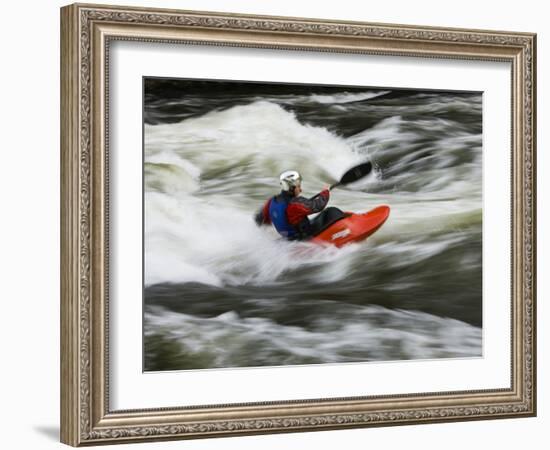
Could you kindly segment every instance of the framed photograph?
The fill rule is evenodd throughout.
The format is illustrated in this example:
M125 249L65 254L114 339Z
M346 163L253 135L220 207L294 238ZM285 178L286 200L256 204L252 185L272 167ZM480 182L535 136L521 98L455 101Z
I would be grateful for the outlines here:
M536 415L535 281L536 241L535 131L536 35L528 33L457 29L74 4L61 9L62 171L61 326L61 441L72 446L530 416Z

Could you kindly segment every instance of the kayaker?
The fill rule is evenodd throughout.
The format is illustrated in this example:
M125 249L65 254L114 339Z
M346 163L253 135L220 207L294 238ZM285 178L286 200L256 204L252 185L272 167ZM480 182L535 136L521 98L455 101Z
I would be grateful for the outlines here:
M255 217L255 221L259 226L272 224L282 236L290 240L303 240L314 236L339 219L345 217L345 213L339 209L334 207L325 208L330 198L330 193L328 184L320 193L311 198L300 196L302 192L302 178L299 172L292 170L282 172L279 178L281 188L281 192L267 201ZM308 215L322 212L310 221Z

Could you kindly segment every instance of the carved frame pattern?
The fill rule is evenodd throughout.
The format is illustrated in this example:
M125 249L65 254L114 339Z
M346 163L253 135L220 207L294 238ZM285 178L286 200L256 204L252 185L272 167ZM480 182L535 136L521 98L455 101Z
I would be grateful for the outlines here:
M317 20L82 5L72 5L62 9L62 367L62 441L74 446L147 440L328 429L333 428L527 416L536 414L535 282L536 180L535 165L535 67L536 36L531 34L357 23L341 23ZM522 282L513 303L512 389L462 393L431 393L379 398L326 399L245 405L240 413L225 414L222 404L206 408L208 420L193 415L194 409L112 412L108 409L108 343L106 329L108 321L107 268L108 189L102 190L108 182L108 174L100 173L108 163L108 128L106 111L97 111L97 96L103 95L97 77L98 55L107 61L109 42L114 39L285 49L486 60L511 61L513 66L513 120L513 225L517 234L514 244L515 280ZM342 409L342 404L360 400L355 413ZM194 29L202 31L198 38L176 35ZM288 405L304 407L301 413L284 413ZM116 35L101 29L102 24L118 27ZM104 122L104 133L97 134L98 119ZM315 44L318 37L324 38L325 44ZM220 39L214 30L223 31Z

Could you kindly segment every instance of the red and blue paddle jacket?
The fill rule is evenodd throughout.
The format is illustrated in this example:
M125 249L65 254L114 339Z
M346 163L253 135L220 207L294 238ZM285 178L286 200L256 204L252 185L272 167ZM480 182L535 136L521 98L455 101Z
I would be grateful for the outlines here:
M310 199L301 196L295 197L288 192L284 191L268 200L260 211L255 215L255 220L258 225L267 225L272 224L281 235L290 240L298 240L307 238L312 236L313 232L313 228L307 216L322 211L328 203L330 195L329 190L325 189Z

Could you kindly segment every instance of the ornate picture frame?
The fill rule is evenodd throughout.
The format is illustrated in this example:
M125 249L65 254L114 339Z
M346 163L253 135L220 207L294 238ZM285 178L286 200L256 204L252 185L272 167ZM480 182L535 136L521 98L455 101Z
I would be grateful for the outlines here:
M536 144L536 34L407 26L291 18L75 4L61 9L61 406L61 442L74 446L284 432L292 432L361 427L534 416L536 412ZM511 227L511 333L510 386L506 388L399 394L326 398L247 402L201 406L187 405L114 411L110 405L109 288L110 282L109 205L109 71L110 45L116 41L153 42L157 43L282 50L458 60L507 62L511 67Z

